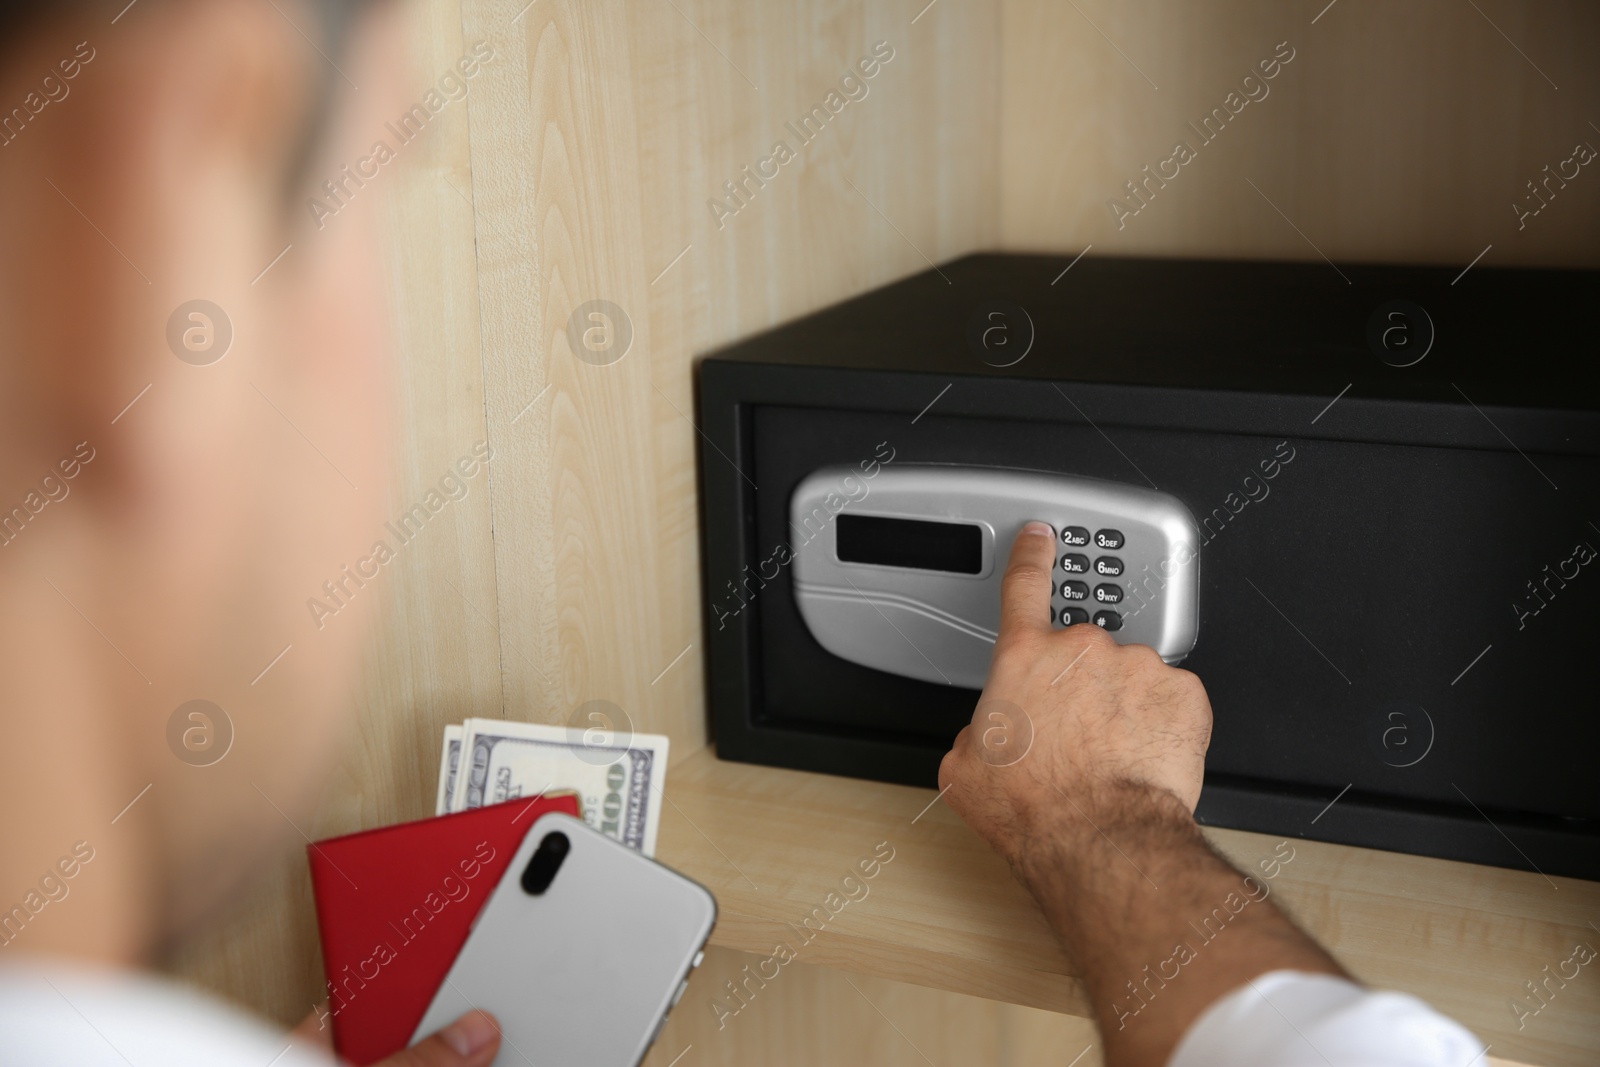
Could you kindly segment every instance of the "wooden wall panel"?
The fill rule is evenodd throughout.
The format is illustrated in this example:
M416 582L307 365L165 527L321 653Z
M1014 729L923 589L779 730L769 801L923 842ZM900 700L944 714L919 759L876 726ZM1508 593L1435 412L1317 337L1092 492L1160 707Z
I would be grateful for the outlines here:
M555 722L585 700L605 698L623 707L638 729L669 733L685 755L705 740L699 645L692 366L694 354L922 267L993 241L997 222L994 10L949 8L920 19L860 3L622 5L542 2L515 16L501 4L464 4L467 37L497 40L504 54L472 98L472 143L490 435L500 453L494 474L495 529L508 715ZM595 299L619 305L632 329L631 349L605 366L574 358L566 327L575 307ZM881 41L890 59L807 145L789 129ZM741 173L769 156L782 140L796 155L759 183ZM723 183L744 180L745 198L729 200Z
M1002 241L1009 249L1130 254L1317 259L1431 262L1463 267L1492 244L1482 264L1600 265L1600 167L1584 166L1539 215L1520 221L1510 205L1528 196L1526 184L1569 157L1579 140L1600 148L1594 105L1600 82L1593 49L1600 36L1600 9L1582 0L1418 0L1403 4L1374 0L1221 0L1195 5L1156 0L1078 0L1073 4L1002 0ZM1191 129L1285 40L1296 56L1208 145ZM1119 196L1136 207L1123 185L1170 156L1180 139L1196 147L1196 158L1120 227L1106 202Z

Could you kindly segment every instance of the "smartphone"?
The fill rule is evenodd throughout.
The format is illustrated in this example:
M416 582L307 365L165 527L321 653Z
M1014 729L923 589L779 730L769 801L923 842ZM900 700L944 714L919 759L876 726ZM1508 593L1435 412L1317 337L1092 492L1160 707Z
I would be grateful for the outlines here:
M492 1013L503 1030L496 1065L536 1064L540 1067L635 1067L645 1055L700 960L716 918L716 900L705 887L561 813L549 813L533 824L500 882L478 916L467 939L409 1042L415 1044L474 1008Z

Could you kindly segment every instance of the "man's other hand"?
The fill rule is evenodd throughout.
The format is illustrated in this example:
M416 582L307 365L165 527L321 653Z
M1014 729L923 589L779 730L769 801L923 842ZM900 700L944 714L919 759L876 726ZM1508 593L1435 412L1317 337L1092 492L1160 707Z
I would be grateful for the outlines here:
M460 1017L448 1026L418 1043L378 1062L374 1067L486 1067L496 1058L502 1036L494 1017L482 1011L472 1011ZM325 1050L332 1056L331 1030L327 1028L327 1006L325 1002L307 1016L290 1034L296 1041Z

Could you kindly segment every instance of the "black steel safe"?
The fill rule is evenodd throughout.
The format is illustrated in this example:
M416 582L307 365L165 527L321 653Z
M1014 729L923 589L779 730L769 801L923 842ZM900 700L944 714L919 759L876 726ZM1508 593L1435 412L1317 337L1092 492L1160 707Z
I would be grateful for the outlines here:
M1199 638L1183 665L1204 680L1215 714L1199 820L1210 824L1600 879L1600 736L1593 641L1600 632L1600 378L1595 337L1600 272L1125 259L979 254L945 264L714 353L697 371L709 706L719 757L933 787L940 757L973 712L977 692L876 671L826 652L799 617L790 573L773 551L790 540L789 497L819 467L868 461L1026 468L1155 487L1182 500L1200 526Z

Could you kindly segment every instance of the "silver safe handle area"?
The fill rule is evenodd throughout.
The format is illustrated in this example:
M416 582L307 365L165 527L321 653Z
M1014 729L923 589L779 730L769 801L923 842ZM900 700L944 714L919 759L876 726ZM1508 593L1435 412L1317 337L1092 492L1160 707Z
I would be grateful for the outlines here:
M1056 531L1051 606L1053 625L1097 624L1121 643L1147 644L1169 663L1180 662L1193 648L1198 634L1199 542L1193 516L1179 499L1156 490L1085 477L1001 468L937 465L883 466L870 478L850 466L823 467L801 481L790 502L795 597L803 620L822 648L843 659L904 677L974 689L984 685L998 629L1001 579L1012 542L1026 521L1044 520Z

